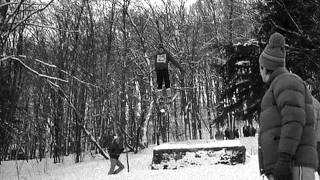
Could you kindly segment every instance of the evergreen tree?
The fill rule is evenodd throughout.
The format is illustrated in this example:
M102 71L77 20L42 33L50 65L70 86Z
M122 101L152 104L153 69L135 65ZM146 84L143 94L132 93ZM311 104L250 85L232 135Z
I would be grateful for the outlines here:
M309 78L315 79L315 89L319 89L319 83L320 77L319 73L320 64L319 60L320 50L320 26L318 22L320 19L319 0L310 0L306 1L294 0L274 0L270 1L261 1L257 4L257 8L259 16L257 18L261 25L257 30L257 36L261 42L267 42L270 35L274 32L281 32L286 38L286 67L293 72L297 74L305 80ZM319 97L319 92L313 92L318 99Z
M233 114L235 119L251 120L255 114L259 114L260 101L264 93L263 84L260 77L258 59L261 52L264 48L270 35L275 32L281 32L286 38L286 67L291 71L299 75L305 80L310 78L314 80L314 89L313 93L316 98L320 98L319 87L320 76L318 73L320 66L319 58L320 52L320 30L319 21L320 17L319 4L318 0L303 1L293 0L274 0L270 1L260 1L256 3L257 16L255 17L260 25L256 28L254 33L259 43L255 45L230 45L226 47L226 54L228 57L228 61L224 66L222 71L224 82L224 86L221 98L220 112L225 112L220 114L219 121L223 119L230 118L230 114ZM240 65L242 61L250 62ZM249 69L242 73L243 69Z
M233 45L229 45L226 52L229 58L226 64L222 67L221 72L224 78L223 86L224 86L220 101L221 105L218 110L225 113L220 113L218 118L219 122L225 119L243 120L247 120L251 124L255 116L259 110L261 98L264 92L263 88L263 84L260 77L259 70L259 65L258 60L260 52L259 47L256 41L251 41L244 44Z

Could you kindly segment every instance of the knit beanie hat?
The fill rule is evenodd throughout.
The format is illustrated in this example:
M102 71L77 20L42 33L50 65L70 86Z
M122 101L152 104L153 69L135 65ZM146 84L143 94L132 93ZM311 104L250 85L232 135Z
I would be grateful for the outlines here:
M164 50L164 45L161 43L159 43L158 46L158 48L163 48Z
M269 70L274 70L278 68L279 67L284 67L285 65L285 39L283 35L279 33L275 33L270 36L269 41L267 45L261 54L259 58L259 64Z

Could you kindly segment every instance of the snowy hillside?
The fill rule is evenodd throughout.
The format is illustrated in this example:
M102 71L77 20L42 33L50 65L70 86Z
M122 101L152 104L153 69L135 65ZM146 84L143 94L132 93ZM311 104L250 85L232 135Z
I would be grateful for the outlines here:
M14 180L18 179L16 165L18 165L20 170L20 179L29 180L103 180L107 179L114 180L147 180L170 179L178 180L182 179L201 180L211 179L234 180L257 180L261 179L258 169L257 148L257 139L253 137L239 139L241 143L245 146L247 150L246 164L228 165L219 164L217 165L203 164L200 166L191 166L175 170L151 170L152 151L155 146L151 146L148 148L137 154L129 153L128 156L130 172L127 172L127 167L126 154L121 155L120 159L126 167L124 171L117 175L107 175L110 165L110 161L106 161L100 156L93 158L88 156L83 163L74 164L72 160L72 156L64 158L64 163L58 164L52 164L53 160L43 160L42 162L30 161L28 163L25 161L14 161L4 162L0 167L0 180Z

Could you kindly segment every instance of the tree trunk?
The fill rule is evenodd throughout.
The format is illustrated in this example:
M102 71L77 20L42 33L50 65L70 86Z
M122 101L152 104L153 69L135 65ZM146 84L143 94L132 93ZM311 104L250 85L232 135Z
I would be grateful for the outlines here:
M86 135L87 136L88 136L91 142L94 143L94 144L99 150L103 157L108 160L109 158L106 153L96 140L94 138L91 134L85 127L84 125L81 125L82 130L83 130Z
M76 156L75 161L76 163L81 162L81 124L83 123L81 113L79 114L75 114L76 125L75 128L75 150ZM74 97L75 101L77 98L78 102L74 103L78 106L75 107L78 107L77 109L79 110L79 106L80 96L81 92L78 92L78 91L76 88L74 92L75 98Z
M142 139L141 143L146 147L148 147L148 141L147 134L149 121L151 116L154 104L154 101L151 101L147 112L145 117L144 120L142 128Z
M211 117L212 106L211 89L211 79L208 75L207 71L206 70L205 76L206 80L205 84L205 88L207 100L207 113L208 119L210 130L210 139L214 138L213 137L212 125L213 123Z
M127 103L126 92L126 85L127 63L127 52L128 48L127 41L127 36L126 17L129 4L129 1L127 0L122 1L124 2L122 12L122 16L123 30L122 28L123 40L122 38L123 47L121 59L121 69L122 73L121 74L121 88L120 101L121 99L120 106L120 117L121 127L119 128L126 130L127 126L127 118L126 114L127 106L128 101ZM123 138L121 139L124 139L122 135L119 135Z

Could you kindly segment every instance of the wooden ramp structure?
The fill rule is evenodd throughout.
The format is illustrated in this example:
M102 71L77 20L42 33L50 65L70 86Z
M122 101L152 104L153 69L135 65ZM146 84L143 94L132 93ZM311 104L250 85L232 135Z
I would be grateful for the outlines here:
M191 141L179 142L171 143L167 143L159 145L153 148L153 156L152 160L151 169L155 170L162 169L176 169L188 166L199 166L203 165L224 164L234 165L236 164L245 163L246 157L246 148L241 144L239 140L193 140Z

